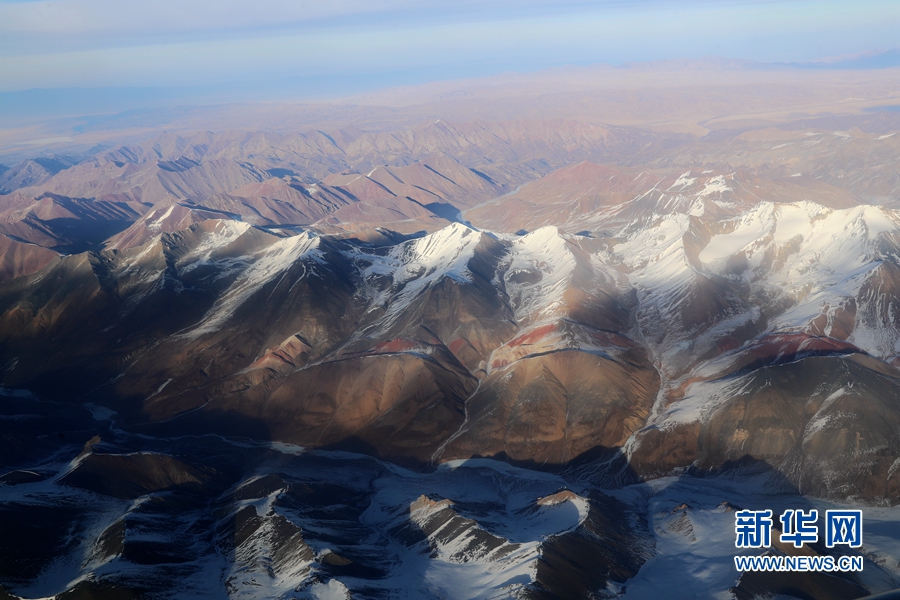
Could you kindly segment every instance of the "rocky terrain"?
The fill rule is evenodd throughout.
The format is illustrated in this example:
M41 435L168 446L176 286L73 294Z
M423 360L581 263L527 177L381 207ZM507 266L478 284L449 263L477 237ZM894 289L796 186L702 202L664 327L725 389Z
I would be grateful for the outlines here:
M653 597L674 573L717 597L853 598L900 585L898 524L900 444L900 116L886 112L777 121L698 135L629 126L604 126L571 120L431 121L389 131L342 128L283 133L232 131L166 134L98 150L88 156L29 159L0 171L0 529L0 598L552 598ZM864 575L735 574L733 564L733 507L787 508L813 506L868 506Z

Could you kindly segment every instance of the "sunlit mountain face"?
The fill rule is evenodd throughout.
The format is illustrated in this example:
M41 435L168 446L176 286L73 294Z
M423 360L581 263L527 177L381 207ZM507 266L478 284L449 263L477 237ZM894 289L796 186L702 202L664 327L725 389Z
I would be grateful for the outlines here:
M900 85L897 68L848 72L712 62L577 71L475 84L467 94L424 88L345 105L227 109L216 128L189 111L174 126L151 131L98 123L89 140L7 151L0 182L0 598L386 598L853 598L900 587L900 161L900 111L886 109ZM775 516L768 556L858 558L862 571L739 572L734 565L737 512L770 510ZM801 548L779 541L784 510L863 510L862 546L826 544L825 535ZM594 88L562 85L590 77Z

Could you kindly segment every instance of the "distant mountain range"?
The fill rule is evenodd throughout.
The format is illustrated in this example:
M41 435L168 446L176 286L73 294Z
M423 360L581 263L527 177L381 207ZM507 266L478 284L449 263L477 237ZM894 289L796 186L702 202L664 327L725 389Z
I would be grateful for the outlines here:
M188 108L198 106L261 102L321 102L328 98L354 99L385 87L400 85L403 75L375 74L367 78L357 75L346 79L321 77L309 78L289 78L243 83L239 86L226 83L200 86L166 87L38 88L18 91L0 92L0 122L8 125L51 118L102 115L136 111L142 112L150 110L168 113L175 107ZM630 63L614 66L599 64L589 68L604 67L620 70L636 70L721 69L759 71L786 69L819 70L860 70L893 68L900 66L900 47L887 50L806 62L764 62L711 56L698 59L667 60ZM416 73L407 85L420 85L428 81L427 73Z

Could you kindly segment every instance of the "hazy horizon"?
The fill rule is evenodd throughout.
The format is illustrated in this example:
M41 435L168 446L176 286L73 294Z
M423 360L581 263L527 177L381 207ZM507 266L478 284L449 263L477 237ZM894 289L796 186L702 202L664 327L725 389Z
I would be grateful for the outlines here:
M96 91L95 97L83 92L83 101L113 110L158 104L333 98L389 87L493 75L506 72L530 72L569 65L608 64L714 56L762 62L800 63L895 48L900 15L895 3L873 0L848 5L842 2L793 0L788 2L713 0L682 2L659 0L584 2L434 2L425 6L406 0L393 0L376 5L350 0L322 5L274 0L252 3L160 0L152 3L126 5L107 0L0 0L0 85L5 112L26 114L47 99L36 90L73 93L74 88ZM103 97L111 90L132 90L152 96L110 102Z
M769 72L784 85L793 86L809 76L778 76L777 71L806 72L817 69L872 69L900 66L895 30L900 30L900 13L892 2L868 1L849 7L837 2L708 0L683 3L663 0L584 2L435 2L425 7L407 0L393 0L374 6L354 0L315 6L280 0L262 0L256 3L163 0L128 7L108 0L0 0L0 154L4 163L45 153L87 151L100 141L161 128L212 127L243 122L263 127L288 117L259 116L268 103L293 104L352 102L368 106L429 102L445 94L491 94L498 84L527 95L555 93L554 81L570 92L625 86L657 86L656 78L630 77L655 61L706 61L715 69ZM680 64L653 67L673 85L718 85L722 80L714 69L708 76L679 79ZM316 123L294 113L290 123L301 126Z
M874 50L841 57L825 57L812 61L797 62L781 61L762 62L744 58L709 55L698 57L673 57L664 59L615 63L598 61L515 69L493 69L488 65L465 65L453 70L444 70L439 78L429 71L421 69L405 69L372 73L367 75L303 76L191 85L151 86L102 86L38 87L21 90L0 92L0 126L17 121L37 122L51 118L117 114L136 110L233 104L290 102L317 103L352 102L367 94L400 88L412 88L436 84L474 81L506 76L518 77L546 73L573 67L604 67L621 68L638 67L664 61L726 62L747 63L750 68L790 68L806 70L857 69L880 69L900 66L900 47L887 50Z

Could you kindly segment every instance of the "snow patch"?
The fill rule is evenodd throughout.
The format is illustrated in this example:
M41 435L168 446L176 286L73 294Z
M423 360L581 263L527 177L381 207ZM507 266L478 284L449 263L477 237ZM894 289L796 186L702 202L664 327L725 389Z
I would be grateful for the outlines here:
M198 325L182 336L194 338L220 329L237 309L257 291L276 277L281 275L300 260L316 262L322 260L322 253L319 249L320 240L316 235L309 232L304 232L298 235L278 240L263 250L245 258L249 264L236 280L207 313ZM304 270L298 278L309 276L313 270L304 264Z
M167 380L158 387L155 392L154 392L149 396L146 398L148 399L153 397L157 395L163 391L167 385L173 381L173 380L174 379L170 378Z
M372 254L355 254L352 258L369 263L362 271L363 285L373 307L386 307L386 312L376 325L379 330L386 331L395 323L417 297L446 277L461 283L472 281L468 266L482 235L477 231L459 223L454 223L444 228L421 238L405 242L394 247L384 256ZM393 283L390 287L379 291L373 281L384 276L390 277Z
M707 181L704 187L697 195L701 197L711 195L717 193L721 194L732 190L727 183L725 177L720 175L712 178Z
M681 189L690 186L697 179L690 177L691 173L690 171L687 171L678 178L667 190L672 190L676 188Z
M505 286L515 311L517 321L522 322L529 319L535 323L558 314L562 305L563 295L569 283L576 264L575 258L567 242L556 227L547 225L515 240L511 248L510 257L504 274Z

